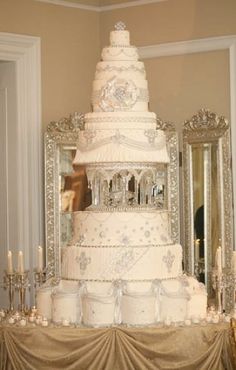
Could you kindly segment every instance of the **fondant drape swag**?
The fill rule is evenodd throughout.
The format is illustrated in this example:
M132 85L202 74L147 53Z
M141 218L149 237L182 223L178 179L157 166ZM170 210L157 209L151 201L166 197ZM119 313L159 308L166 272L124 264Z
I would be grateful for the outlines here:
M0 326L0 342L1 370L51 370L55 369L78 370L149 370L155 369L172 370L176 369L181 370L232 370L236 368L233 362L233 344L231 340L231 330L228 324L189 327L151 328L122 328L118 327L108 328L82 328L50 327L46 328L32 327Z

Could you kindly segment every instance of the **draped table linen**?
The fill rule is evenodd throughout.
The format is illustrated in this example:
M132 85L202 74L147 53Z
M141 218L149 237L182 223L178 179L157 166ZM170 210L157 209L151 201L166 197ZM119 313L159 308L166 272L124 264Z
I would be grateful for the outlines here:
M220 324L196 325L188 327L156 327L136 328L118 327L102 328L60 327L38 327L30 325L26 327L12 326L5 324L0 325L0 370L57 370L61 369L72 370L150 370L158 369L163 370L232 370L236 369L233 352L232 330L228 324Z

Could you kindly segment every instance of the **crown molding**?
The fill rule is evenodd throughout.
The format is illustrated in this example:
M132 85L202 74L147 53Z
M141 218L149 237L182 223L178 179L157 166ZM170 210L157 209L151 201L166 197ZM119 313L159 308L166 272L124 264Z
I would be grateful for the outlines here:
M67 7L80 9L84 10L88 10L92 11L99 12L101 11L101 7L97 6L88 5L80 4L72 2L68 2L63 0L34 0L36 1L50 4Z
M118 4L103 6L100 7L101 11L108 11L118 9L131 7L138 6L147 5L155 3L158 3L163 2L168 0L137 0L135 1L127 1L127 2L122 4Z
M117 9L126 8L130 7L146 5L150 4L163 2L169 0L144 0L128 1L125 3L121 4L117 4L102 6L97 6L81 4L70 1L58 0L35 0L35 1L47 3L51 4L56 5L67 7L93 11L98 12L109 11Z
M235 46L236 42L236 35L231 35L229 36L224 36L208 38L198 39L160 44L144 46L138 48L140 57L142 59L171 56L178 55L189 54L203 52L207 52L219 50L230 49Z

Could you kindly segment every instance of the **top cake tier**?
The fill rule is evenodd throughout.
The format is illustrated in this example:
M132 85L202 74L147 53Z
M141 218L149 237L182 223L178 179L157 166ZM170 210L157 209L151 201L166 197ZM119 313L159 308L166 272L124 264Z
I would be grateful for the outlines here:
M92 96L91 100L93 111L85 116L85 129L81 131L78 139L76 156L74 160L74 164L84 164L125 163L169 163L169 157L167 151L165 133L156 129L156 114L148 111L149 95L144 63L138 60L138 53L135 47L130 46L129 36L129 32L125 30L121 21L115 27L116 31L111 31L110 38L111 45L102 51L102 57L103 61L99 61L96 66L95 78L93 83Z
M129 31L125 30L115 30L110 32L110 45L113 46L130 46L130 36Z
M123 29L116 29L116 30L110 32L110 46L106 47L103 48L102 53L102 60L105 61L137 61L139 57L138 52L136 47L130 45L130 36L129 31ZM119 22L118 24L118 28L119 28ZM123 27L125 27L124 24Z
M104 112L108 111L112 112L122 111L147 112L149 100L148 85L146 78L145 68L143 62L138 61L138 52L136 47L130 45L129 31L116 27L126 27L120 22L115 26L116 30L110 32L110 46L102 49L102 61L97 63L95 77L93 84L93 90L91 102L94 112Z

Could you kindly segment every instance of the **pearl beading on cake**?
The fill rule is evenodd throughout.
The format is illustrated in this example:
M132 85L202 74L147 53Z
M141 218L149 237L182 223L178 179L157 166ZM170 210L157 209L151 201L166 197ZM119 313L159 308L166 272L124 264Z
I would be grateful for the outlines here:
M163 210L163 205L161 204L157 204L159 205L152 205L140 206L136 205L124 206L94 206L92 205L87 208L88 211L97 212L103 212L101 211L108 212L136 212L134 211L138 212L143 211L147 212L155 210Z
M117 117L112 116L102 117L97 117L85 118L85 123L102 123L100 124L107 122L112 123L124 123L124 127L125 127L125 123L149 123L155 123L156 125L156 118L150 117L142 117L141 114L139 116L133 117L121 117L117 116Z
M131 72L139 72L144 75L146 74L144 67L140 67L140 68L134 65L126 66L119 66L121 67L115 66L111 66L107 65L104 67L100 67L102 66L97 67L96 72L97 75L97 73L108 72L117 72L119 73L128 71ZM96 78L96 74L95 76Z
M154 169L160 172L160 176L164 176L165 175L161 175L165 170L165 165L161 163L156 163L148 162L144 164L140 162L132 163L134 162L130 162L126 163L111 163L95 164L91 164L86 167L90 170L94 169L95 170L100 168L102 170L109 170L113 171L125 169L127 170L132 169L137 170L141 170Z
M140 283L144 282L165 281L170 280L175 281L176 279L177 278L182 276L182 272L181 274L177 275L177 277L164 277L161 279L91 279L85 278L87 279L81 278L80 281L83 282L95 282L102 283L100 282L109 283L114 283L127 282ZM63 277L63 280L70 281L78 281L78 279L69 278Z
M125 243L123 244L117 245L84 245L78 242L79 243L73 243L68 245L74 246L80 248L95 248L101 249L106 248L123 248ZM172 243L168 243L168 244L152 244L134 245L129 245L128 248L140 249L151 248L158 248L163 247L163 245L166 247L170 247L176 245ZM168 253L167 257L168 261L166 262L167 261L163 261L168 264L168 267L170 264L169 260L172 260L171 255L170 258ZM168 250L167 254L168 252L172 253ZM171 264L172 265L173 261Z

